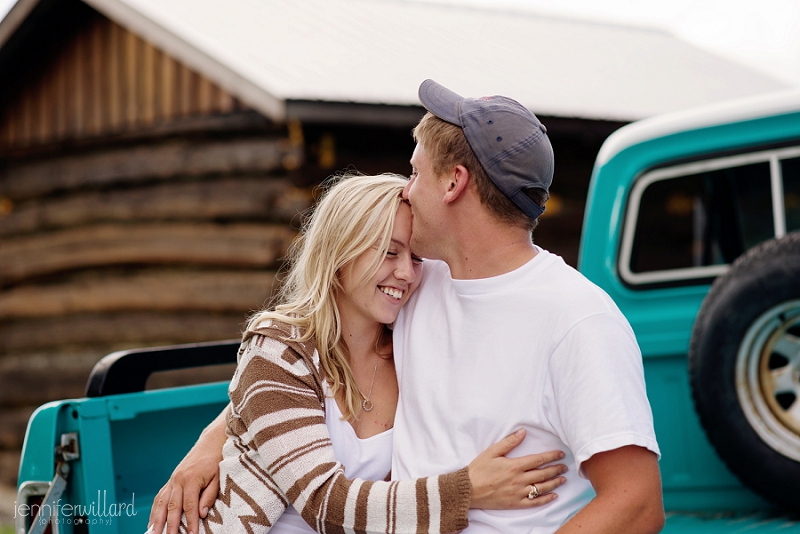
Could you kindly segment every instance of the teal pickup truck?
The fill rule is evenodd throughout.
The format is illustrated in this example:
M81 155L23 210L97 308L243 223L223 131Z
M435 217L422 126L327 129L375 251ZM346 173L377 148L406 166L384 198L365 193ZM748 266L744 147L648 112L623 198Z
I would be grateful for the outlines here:
M645 120L622 128L608 139L598 155L588 198L579 265L581 271L611 295L631 322L641 345L648 390L662 453L661 465L667 521L664 533L800 532L800 370L800 93L768 96ZM153 371L235 361L237 343L224 342L114 353L98 363L89 380L86 398L53 402L39 408L29 422L21 463L17 504L17 532L143 533L154 495L204 427L228 402L225 382L144 392L146 378Z

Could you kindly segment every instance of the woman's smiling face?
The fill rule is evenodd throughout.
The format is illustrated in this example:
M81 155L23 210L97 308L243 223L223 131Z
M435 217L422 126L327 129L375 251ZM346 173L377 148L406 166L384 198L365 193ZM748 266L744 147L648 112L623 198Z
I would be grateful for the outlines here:
M369 268L376 253L375 248L370 248L342 269L341 276L342 291L336 300L343 319L349 323L366 321L387 324L393 323L402 307L419 284L422 271L422 260L412 253L410 247L412 217L410 207L405 203L401 203L398 208L389 248L378 271L365 283L359 283Z

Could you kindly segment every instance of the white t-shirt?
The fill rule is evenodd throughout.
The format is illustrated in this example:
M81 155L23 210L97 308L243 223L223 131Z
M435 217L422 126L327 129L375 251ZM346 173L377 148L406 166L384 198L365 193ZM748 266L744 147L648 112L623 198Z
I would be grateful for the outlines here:
M342 419L342 413L325 382L326 406L325 414L327 426L336 460L345 466L345 473L348 478L359 478L365 480L384 480L391 468L391 457L393 429L389 429L376 435L363 439L358 437L350 423ZM293 506L289 506L269 532L277 534L314 534L315 532L302 518Z
M545 506L529 510L505 511L470 510L468 533L548 533L554 531L594 496L590 482L577 473L581 463L596 453L630 445L640 445L658 454L649 404L645 392L641 356L631 328L610 297L557 256L540 249L536 257L517 270L493 278L474 280L453 280L446 263L426 260L422 283L398 317L394 337L395 360L400 390L395 426L392 471L394 479L410 479L451 471L465 466L490 445L519 428L527 429L527 438L509 456L560 449L566 453L567 483L558 489L559 498Z

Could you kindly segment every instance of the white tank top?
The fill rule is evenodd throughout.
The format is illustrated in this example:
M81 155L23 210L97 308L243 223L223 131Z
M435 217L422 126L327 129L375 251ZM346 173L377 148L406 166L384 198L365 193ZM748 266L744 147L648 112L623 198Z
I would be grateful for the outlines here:
M335 458L345 466L345 475L351 479L358 478L368 480L383 480L391 469L392 445L393 428L364 439L358 437L350 423L342 419L341 411L325 383L326 403L326 423L332 442ZM289 506L269 532L277 534L315 534L314 530L304 521L294 507Z

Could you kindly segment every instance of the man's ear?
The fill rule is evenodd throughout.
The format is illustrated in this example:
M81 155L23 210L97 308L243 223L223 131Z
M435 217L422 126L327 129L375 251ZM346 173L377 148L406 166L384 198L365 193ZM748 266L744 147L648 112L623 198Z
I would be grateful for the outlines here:
M456 165L452 170L450 174L447 178L448 182L444 198L444 203L450 203L455 201L460 198L466 190L470 180L469 171L462 165Z

